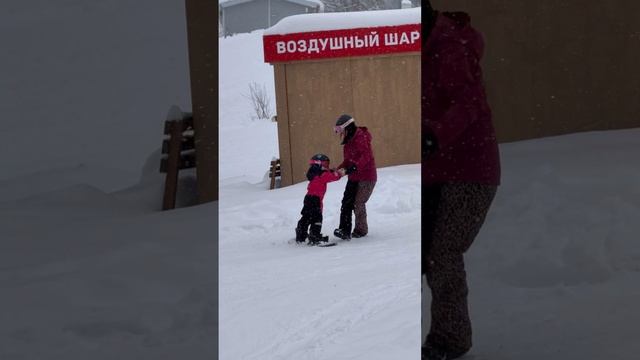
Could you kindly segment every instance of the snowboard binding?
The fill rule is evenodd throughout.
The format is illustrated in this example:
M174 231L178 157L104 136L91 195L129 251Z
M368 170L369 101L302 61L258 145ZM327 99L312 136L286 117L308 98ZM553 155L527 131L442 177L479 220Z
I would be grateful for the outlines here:
M317 245L322 243L326 243L329 241L328 236L323 236L320 234L310 234L309 237L309 245Z

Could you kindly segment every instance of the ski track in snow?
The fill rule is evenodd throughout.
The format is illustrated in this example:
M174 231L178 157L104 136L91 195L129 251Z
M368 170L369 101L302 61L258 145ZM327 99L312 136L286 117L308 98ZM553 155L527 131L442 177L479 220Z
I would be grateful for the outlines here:
M221 352L222 358L256 359L333 359L337 348L345 348L348 341L359 341L363 330L380 322L380 318L394 314L419 313L419 245L420 207L414 196L419 187L419 166L413 165L380 170L380 178L368 207L370 234L365 238L342 241L335 247L321 248L293 244L292 240L306 188L303 184L264 193L261 200L251 201L254 195L232 190L221 192L220 231L221 327L227 326L232 329L231 334L221 334ZM325 200L323 232L330 234L337 223L340 199L346 180L330 184ZM402 315L395 323L400 328L399 333L419 333L419 317ZM370 358L388 358L407 351L387 340L378 339L385 351ZM419 336L405 342L410 353L419 347ZM240 335L257 340L254 345L242 346L236 337ZM256 322L250 317L258 311L263 321ZM358 358L363 354L350 356L343 352L340 358ZM398 188L393 202L388 193ZM259 306L251 312L241 311L247 307ZM390 211L393 206L401 210L396 212Z

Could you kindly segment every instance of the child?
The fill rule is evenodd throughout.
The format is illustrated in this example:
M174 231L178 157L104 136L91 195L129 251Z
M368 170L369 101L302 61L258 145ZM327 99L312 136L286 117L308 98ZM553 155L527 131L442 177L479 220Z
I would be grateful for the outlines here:
M309 240L309 244L316 244L321 241L328 242L328 236L321 236L323 198L326 192L327 187L327 183L339 180L345 174L343 169L337 172L329 168L330 159L324 154L316 154L309 161L310 166L307 175L309 182L307 189L307 193L304 199L304 206L301 212L302 217L299 221L296 230L296 243L303 243L308 236ZM309 229L309 235L306 234Z

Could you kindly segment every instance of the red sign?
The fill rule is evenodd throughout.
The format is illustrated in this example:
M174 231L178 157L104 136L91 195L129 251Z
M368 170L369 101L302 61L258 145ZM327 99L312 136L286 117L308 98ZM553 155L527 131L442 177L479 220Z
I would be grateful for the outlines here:
M264 61L270 63L342 57L347 57L409 52L419 52L421 47L421 24L410 24L407 25L376 27L296 33L283 35L264 35L263 39L264 49Z

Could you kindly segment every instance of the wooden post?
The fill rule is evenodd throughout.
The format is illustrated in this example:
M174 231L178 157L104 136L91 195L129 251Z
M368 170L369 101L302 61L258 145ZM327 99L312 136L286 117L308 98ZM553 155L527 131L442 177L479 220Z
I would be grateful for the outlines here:
M206 0L185 0L187 25L192 105L197 165L196 169L198 200L201 203L218 200L218 110L217 106L218 90L218 67L217 63L218 49L218 1ZM211 340L205 358L218 359L218 353L218 247L217 208L212 215L210 233L206 234L211 242L211 253L207 254L211 264L211 275L206 278L211 279L212 283L207 292L207 299L213 299L212 316L213 327L209 335ZM186 230L188 236L193 235Z
M218 89L218 68L217 64L218 46L218 2L209 0L186 0L187 27L192 101L192 109L194 121L196 156L198 163L196 171L197 176L198 201L201 203L218 200L218 117L217 103Z
M167 210L175 208L180 160L182 140L182 134L183 130L181 121L171 121L169 127L170 125L169 133L170 137L169 142L166 177L163 201L163 210Z

